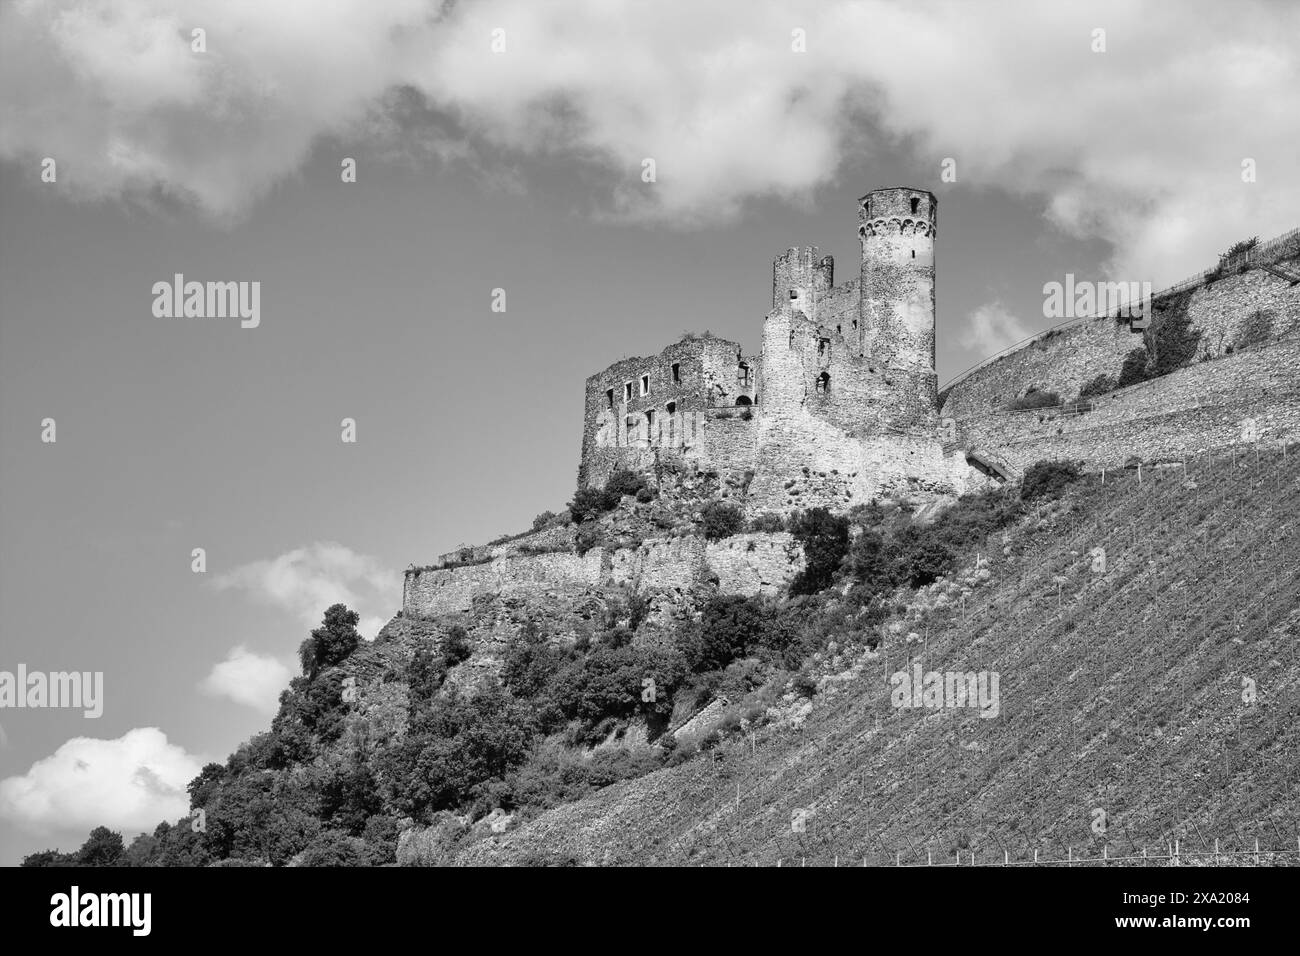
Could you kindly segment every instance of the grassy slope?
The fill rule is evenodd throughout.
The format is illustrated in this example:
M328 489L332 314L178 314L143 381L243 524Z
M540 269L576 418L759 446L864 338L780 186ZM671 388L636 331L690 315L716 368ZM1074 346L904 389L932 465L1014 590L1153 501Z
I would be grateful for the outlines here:
M509 863L542 858L625 864L759 864L902 863L951 862L956 851L982 862L1054 858L1159 853L1176 838L1185 853L1210 848L1217 837L1223 850L1296 848L1300 801L1300 617L1300 447L1284 460L1277 450L1199 459L1187 465L1196 488L1185 487L1182 471L1093 477L1008 538L991 542L983 554L993 575L968 598L966 612L931 611L858 661L855 675L828 684L802 727L773 726L682 765L612 787L460 852L459 863ZM920 659L927 670L994 670L1000 674L1001 716L980 720L974 710L900 710L890 707L888 675ZM1089 551L1105 547L1110 568L1094 574ZM1259 700L1251 706L1242 701L1242 676L1254 680ZM792 832L792 812L810 809L805 832ZM1108 815L1104 835L1094 831L1098 808Z

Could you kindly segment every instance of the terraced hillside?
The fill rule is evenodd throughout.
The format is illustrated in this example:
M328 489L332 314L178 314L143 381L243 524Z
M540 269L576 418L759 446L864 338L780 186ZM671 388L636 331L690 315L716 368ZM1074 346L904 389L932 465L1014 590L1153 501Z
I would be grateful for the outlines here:
M1134 857L1162 855L1177 840L1181 862L1212 863L1216 839L1221 858L1252 863L1257 840L1264 862L1296 864L1300 792L1300 450L1243 446L1236 453L1189 460L1184 468L1095 474L1010 533L990 541L966 571L967 595L948 602L923 595L874 652L858 644L828 660L811 711L721 744L708 755L604 790L461 850L456 862L753 865L991 863ZM918 664L922 671L988 672L998 676L998 714L983 718L977 708L892 707L890 675Z

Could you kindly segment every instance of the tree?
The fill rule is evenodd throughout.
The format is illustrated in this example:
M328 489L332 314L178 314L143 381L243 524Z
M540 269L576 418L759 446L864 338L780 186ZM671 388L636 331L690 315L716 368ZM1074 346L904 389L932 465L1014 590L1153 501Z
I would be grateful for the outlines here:
M190 796L190 808L193 809L204 806L215 792L219 790L220 784L225 775L226 769L223 765L216 763L208 763L201 770L199 774L187 786L187 791Z
M124 845L122 835L103 826L98 826L91 831L86 841L77 852L77 862L82 866L112 866L117 864L124 852Z
M311 632L311 636L301 644L299 653L304 675L314 678L322 669L340 664L356 649L360 642L360 636L356 631L359 615L339 602L326 609L322 625Z
M818 507L797 515L791 523L791 533L804 545L805 567L791 583L791 594L817 594L830 585L849 547L849 522L846 517L833 515L824 507Z

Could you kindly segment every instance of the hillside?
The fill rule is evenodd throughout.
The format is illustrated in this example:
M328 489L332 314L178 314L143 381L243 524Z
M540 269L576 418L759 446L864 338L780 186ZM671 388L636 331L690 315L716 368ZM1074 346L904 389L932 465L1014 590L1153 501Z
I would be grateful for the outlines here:
M776 532L799 540L807 560L784 594L727 595L706 579L670 600L671 613L655 618L655 598L622 589L475 597L469 612L430 618L397 616L372 644L359 640L356 613L335 604L300 649L302 675L292 679L271 726L190 782L191 814L130 843L101 826L76 853L34 853L26 865L766 865L994 863L1162 856L1176 840L1183 863L1262 850L1261 862L1296 863L1300 793L1300 551L1294 539L1300 487L1300 448L1242 444L1236 452L1194 458L1182 466L1081 474L1070 465L1043 463L1022 484L966 497L940 510L871 505L838 517L814 508ZM972 675L975 707L944 697L949 673ZM922 687L913 699L895 684L915 672ZM932 671L941 675L937 698L924 692Z
M1289 848L1291 855L1263 859L1295 863L1300 800L1300 548L1294 535L1300 504L1300 453L1243 446L1238 453L1190 460L1184 469L1095 474L981 552L990 573L961 606L914 611L905 629L823 677L814 704L800 726L782 722L731 738L704 756L607 789L461 849L458 864L563 863L743 865L885 863L965 862L1041 860L1156 855L1177 839L1184 862L1208 862L1218 839L1222 853ZM890 703L889 675L915 662L934 670L996 671L1000 676L1000 716L982 720L976 710L895 709ZM1093 571L1094 548L1105 548L1107 570Z

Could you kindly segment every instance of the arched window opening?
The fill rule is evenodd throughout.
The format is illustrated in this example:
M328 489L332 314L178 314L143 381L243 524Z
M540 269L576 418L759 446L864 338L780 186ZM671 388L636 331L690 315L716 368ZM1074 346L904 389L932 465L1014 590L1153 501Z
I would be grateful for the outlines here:
M741 395L737 397L736 402L735 401L736 406L748 406L752 405L752 400L747 395Z
M829 373L823 372L818 377L816 381L816 392L819 394L828 394L830 389L830 378Z

